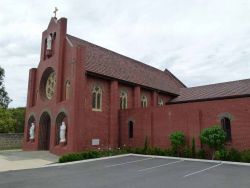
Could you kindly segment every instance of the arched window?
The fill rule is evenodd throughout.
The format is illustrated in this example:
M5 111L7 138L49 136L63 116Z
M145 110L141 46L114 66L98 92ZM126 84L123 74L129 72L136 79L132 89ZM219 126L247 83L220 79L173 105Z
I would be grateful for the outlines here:
M92 110L95 111L101 111L102 105L102 91L100 87L99 86L95 86L92 91Z
M127 92L123 91L121 91L120 96L120 109L127 109L127 101L128 103L127 99L128 101L127 96Z
M134 125L133 121L129 121L128 124L128 134L129 138L133 138L133 123Z
M164 102L162 98L161 97L158 101L158 106L163 106L164 104Z
M146 96L142 96L141 99L141 106L142 108L146 108L147 106L148 100L147 102L147 97Z
M70 97L70 81L66 81L65 90L65 100L69 99Z
M224 116L221 120L221 125L223 129L226 133L226 139L227 141L231 141L231 123L229 118L225 117Z

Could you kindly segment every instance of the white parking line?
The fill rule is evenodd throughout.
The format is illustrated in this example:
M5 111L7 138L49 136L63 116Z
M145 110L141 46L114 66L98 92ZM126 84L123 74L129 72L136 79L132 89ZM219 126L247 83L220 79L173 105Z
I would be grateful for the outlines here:
M105 166L105 167L109 168L107 167L112 167L124 165L134 163L148 160L152 159L154 158L145 158L147 159L142 159L138 160L130 161L122 163L119 163L111 165Z
M176 161L164 164L160 165L147 168L141 169L142 170L137 170L140 172L149 170L161 167L166 166L177 163L183 162L185 160L178 160L180 161Z
M183 177L185 178L189 176L203 172L208 170L219 166L223 164L224 163L220 163L220 164L215 165L204 169L202 170L191 173L188 174Z

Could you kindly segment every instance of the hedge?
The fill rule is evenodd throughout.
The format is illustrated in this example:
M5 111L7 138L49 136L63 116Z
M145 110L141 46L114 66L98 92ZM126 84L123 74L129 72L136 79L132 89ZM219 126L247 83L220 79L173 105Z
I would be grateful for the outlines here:
M103 157L118 155L122 154L126 154L128 152L125 150L120 150L116 149L118 150L111 150L93 151L87 151L79 153L72 153L64 155L59 158L59 163L63 163L67 162L83 160L90 159L98 158Z

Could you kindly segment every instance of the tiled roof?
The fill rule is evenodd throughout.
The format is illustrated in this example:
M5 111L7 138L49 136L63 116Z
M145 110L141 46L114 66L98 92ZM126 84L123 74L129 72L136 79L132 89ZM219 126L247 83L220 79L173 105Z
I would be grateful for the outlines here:
M215 84L196 87L186 88L181 88L180 91L180 95L171 101L171 103L177 103L195 101L210 100L226 98L239 97L246 96L250 96L250 79L244 79L246 80L241 80L229 82Z
M110 77L114 78L128 82L138 84L146 87L173 94L178 94L180 89L181 88L186 86L177 79L170 75L173 75L169 71L167 72L162 71L150 66L140 62L117 53L98 46L78 38L74 37L70 35L66 35L74 45L80 45L85 46L86 50L86 71Z

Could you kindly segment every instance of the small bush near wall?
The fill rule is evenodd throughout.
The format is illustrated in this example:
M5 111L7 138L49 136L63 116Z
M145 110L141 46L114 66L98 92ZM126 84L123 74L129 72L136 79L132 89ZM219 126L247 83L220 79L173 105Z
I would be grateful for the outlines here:
M73 153L64 155L59 158L59 163L63 163L72 161L76 161L90 159L98 158L102 157L113 156L122 154L126 154L128 152L125 150L120 150L116 149L118 150L113 150L95 151L87 151L79 153Z
M183 132L179 131L171 133L170 138L172 148L173 152L179 156L181 156L181 154L185 145L185 136ZM187 148L184 149L187 150Z
M241 160L239 161L244 162L250 163L250 150L244 150L246 151L242 151L241 154Z
M235 149L226 150L224 149L225 150L220 150L215 152L215 159L219 160L230 161L241 162L245 162L249 163L250 161L250 150L240 151L242 152L240 152Z
M224 145L226 141L226 134L222 128L220 126L216 125L214 126L209 128L203 129L203 130L200 136L201 142L206 145L211 149L212 153L211 154L213 160L215 156L215 152L224 148Z
M121 150L115 150L93 151L88 151L80 153L74 153L65 155L59 158L59 163L89 159L97 158L116 155L129 153L149 155L168 156L178 157L193 158L204 159L208 159L209 156L204 149L200 149L197 153L196 151L195 140L193 137L191 147L185 143L185 136L183 132L175 132L170 135L170 137L172 148L168 149L154 148L150 148L148 144L148 139L149 138L145 137L144 146L143 148L125 148ZM229 161L242 162L250 162L250 150L242 151L241 152L234 149L227 150L224 146L225 140L225 132L219 126L215 126L210 128L204 129L201 134L201 141L208 146L213 150L212 159Z
M62 163L74 161L75 161L98 158L102 157L113 156L117 155L130 153L147 155L166 156L177 157L176 152L171 149L151 148L147 148L147 150L144 149L146 148L126 148L128 149L116 150L92 151L88 151L80 153L77 153L67 154L59 158L59 162ZM250 163L250 150L242 151L240 152L234 149L229 149L231 150L220 150L215 152L215 159L218 160L230 161L239 162L245 162ZM181 157L192 158L193 152L192 154L192 149L188 147L185 147L183 153ZM195 158L202 159L208 159L206 156L205 151L202 149L195 154Z

